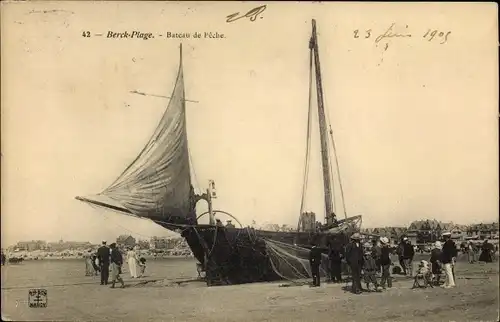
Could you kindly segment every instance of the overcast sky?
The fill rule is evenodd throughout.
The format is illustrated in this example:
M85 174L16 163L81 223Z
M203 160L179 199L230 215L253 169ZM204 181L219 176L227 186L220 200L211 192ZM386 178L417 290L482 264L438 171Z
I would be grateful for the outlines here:
M152 33L209 31L223 33L226 39L183 39L186 98L200 102L187 104L188 134L196 187L204 189L209 179L215 179L218 196L213 207L233 213L244 225L269 222L296 225L299 213L304 161L308 95L309 41L312 17L317 19L326 109L334 131L348 215L363 214L363 226L407 225L413 220L427 218L464 223L495 221L498 216L498 81L497 12L495 4L349 3L270 3L255 22L245 18L227 24L224 17L235 12L245 12L258 5L250 3L204 3L200 4L132 3L23 3L2 4L2 244L28 239L100 241L128 232L139 238L170 235L168 231L146 220L134 219L76 201L73 197L98 193L108 186L138 154L155 128L167 104L167 99L130 94L134 90L169 96L176 78L179 40L153 39L147 40L82 37L82 32L101 33L139 30ZM317 213L319 219L324 216L317 121L315 116L310 177L306 209ZM374 40L394 22L396 32L413 36L385 39L376 44ZM439 30L432 42L423 37L429 28ZM364 38L366 29L372 29L369 39ZM334 186L340 210L338 185ZM358 28L360 38L352 37Z

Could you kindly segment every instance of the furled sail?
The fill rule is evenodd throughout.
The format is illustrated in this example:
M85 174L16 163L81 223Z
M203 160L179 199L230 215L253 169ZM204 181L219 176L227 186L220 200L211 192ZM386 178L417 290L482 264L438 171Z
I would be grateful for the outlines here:
M180 224L194 223L196 217L192 203L193 192L191 183L186 125L185 96L182 61L182 52L176 83L167 108L160 122L149 141L137 157L110 186L94 198L90 197L77 197L79 200L142 217L159 219L167 223Z

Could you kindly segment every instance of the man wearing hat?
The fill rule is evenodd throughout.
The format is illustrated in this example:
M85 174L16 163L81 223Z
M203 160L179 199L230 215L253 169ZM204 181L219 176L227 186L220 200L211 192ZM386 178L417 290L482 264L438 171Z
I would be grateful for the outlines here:
M443 263L446 279L445 284L442 286L445 288L450 288L455 287L454 270L454 263L458 252L455 244L451 238L451 232L446 232L442 234L445 241L443 245L442 252L442 258L441 262Z
M408 276L412 277L413 273L413 260L415 253L413 245L412 245L410 240L406 237L404 237L403 240L403 252L402 256L404 264L404 270Z
M376 275L377 269L377 264L375 258L373 257L372 246L371 242L366 242L363 248L364 252L363 261L363 269L364 277L366 285L366 290L371 292L370 285L373 285L376 291L379 291L379 286Z
M346 261L349 266L351 271L352 281L352 292L355 294L360 294L362 290L361 283L361 272L363 265L363 250L362 246L360 242L361 237L359 233L354 233L351 237L351 242L347 245L346 250Z
M102 241L102 245L97 251L97 257L99 261L100 270L101 276L101 285L106 285L108 284L109 274L110 254L110 250L106 245L106 241Z
M391 257L391 251L389 243L389 239L386 237L381 237L380 240L382 246L381 249L380 264L382 267L382 271L381 284L382 288L386 289L386 284L387 282L387 287L391 288L392 286L392 278L390 272L390 268L392 264Z

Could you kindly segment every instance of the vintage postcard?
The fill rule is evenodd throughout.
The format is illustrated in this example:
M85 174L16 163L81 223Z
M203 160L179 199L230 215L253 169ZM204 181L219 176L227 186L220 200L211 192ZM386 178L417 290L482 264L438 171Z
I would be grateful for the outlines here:
M2 1L1 6L1 163L2 211L1 295L3 320L40 321L498 321L499 170L498 129L498 6L494 3L232 2L92 1Z

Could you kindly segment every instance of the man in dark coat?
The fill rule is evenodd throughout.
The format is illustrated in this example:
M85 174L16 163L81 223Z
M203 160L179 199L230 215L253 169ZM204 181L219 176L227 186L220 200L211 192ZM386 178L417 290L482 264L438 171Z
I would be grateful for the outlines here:
M376 272L377 274L381 273L381 265L380 261L381 253L381 247L380 243L378 239L376 239L372 241L372 246L371 250L372 254L371 254L373 259L375 260L376 266Z
M410 240L409 239L405 237L403 241L403 252L402 256L405 268L406 273L411 277L413 276L413 260L415 253L414 246L412 245Z
M320 268L322 257L322 250L313 243L312 248L309 254L309 260L311 268L313 281L313 287L320 286Z
M446 276L446 280L443 286L444 288L448 288L455 287L454 268L455 260L458 252L455 244L451 238L451 233L446 232L442 234L445 241L443 245L442 252L442 257L441 261L443 265Z
M352 276L352 292L355 294L359 294L362 292L361 281L361 272L363 265L363 249L360 243L360 236L357 232L351 236L351 242L347 245L346 250L346 261L350 268Z
M341 283L341 267L343 255L343 248L339 241L335 240L330 244L329 254L330 268L330 273L331 281L334 283Z
M102 246L98 248L97 253L97 257L99 261L99 264L101 276L101 285L107 285L108 283L109 276L110 254L110 250L106 245L106 241L102 241Z
M121 267L123 263L123 258L121 253L116 246L116 243L112 243L110 246L110 256L109 256L111 264L112 280L112 284L111 288L114 288L117 280L121 283L121 288L125 287L123 279L120 277L121 271Z
M403 257L404 247L404 237L400 242L397 247L397 252L399 264L402 270L403 275L406 275L407 273Z

